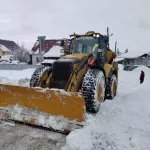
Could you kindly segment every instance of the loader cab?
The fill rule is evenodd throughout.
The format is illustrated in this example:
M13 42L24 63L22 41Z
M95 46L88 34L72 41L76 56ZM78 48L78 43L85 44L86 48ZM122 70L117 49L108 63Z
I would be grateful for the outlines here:
M71 42L70 41L69 53L84 53L93 54L94 57L96 57L96 61L97 65L104 65L104 64L106 61L106 54L108 47L107 36L104 36L100 34L92 34L90 35L80 35L82 36L77 35L76 37L72 37Z

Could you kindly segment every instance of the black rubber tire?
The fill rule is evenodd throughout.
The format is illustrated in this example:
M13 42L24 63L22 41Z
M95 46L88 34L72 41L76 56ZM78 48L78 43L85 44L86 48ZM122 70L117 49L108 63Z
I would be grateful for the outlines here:
M105 76L103 72L104 71L102 71L98 69L91 69L89 70L88 70L84 78L82 86L82 91L84 98L86 106L86 109L88 112L97 113L99 109L100 105L101 102L105 101L104 100L105 96ZM99 84L101 84L103 88L102 87L103 94L103 98L104 99L100 102L98 100L98 88Z
M110 78L108 82L108 85L107 88L106 88L107 90L106 90L106 94L105 95L107 95L106 98L112 100L116 96L116 94L114 95L114 92L113 92L113 85L116 82L117 83L117 80L115 74L113 74ZM117 87L116 87L116 92L115 93L117 92ZM116 86L117 86L117 85Z
M37 87L38 86L38 82L40 78L45 71L47 68L48 70L48 67L42 66L38 68L33 72L33 73L30 80L30 87Z

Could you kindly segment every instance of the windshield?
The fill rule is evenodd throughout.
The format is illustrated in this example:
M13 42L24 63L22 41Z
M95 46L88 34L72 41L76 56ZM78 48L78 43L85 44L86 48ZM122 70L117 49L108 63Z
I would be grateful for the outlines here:
M95 44L98 44L98 39L96 39L92 37L78 37L80 38L76 38L76 48L74 52L75 53L86 53L90 54L93 53L93 46L94 48ZM74 51L73 50L74 40L71 41L70 52Z

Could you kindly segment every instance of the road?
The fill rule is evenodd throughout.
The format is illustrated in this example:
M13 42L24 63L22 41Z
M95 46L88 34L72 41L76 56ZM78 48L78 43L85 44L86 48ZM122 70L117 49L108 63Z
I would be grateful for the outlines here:
M60 150L63 145L64 147L66 140L66 135L64 135L57 133L52 132L43 130L41 129L36 129L25 125L15 124L12 122L7 122L1 121L0 124L0 150Z

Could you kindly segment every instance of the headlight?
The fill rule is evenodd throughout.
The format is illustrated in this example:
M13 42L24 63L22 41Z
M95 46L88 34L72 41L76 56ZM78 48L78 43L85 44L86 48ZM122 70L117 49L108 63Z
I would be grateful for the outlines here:
M96 37L96 34L93 34L94 37Z
M99 33L98 35L97 33L97 37L100 37Z

